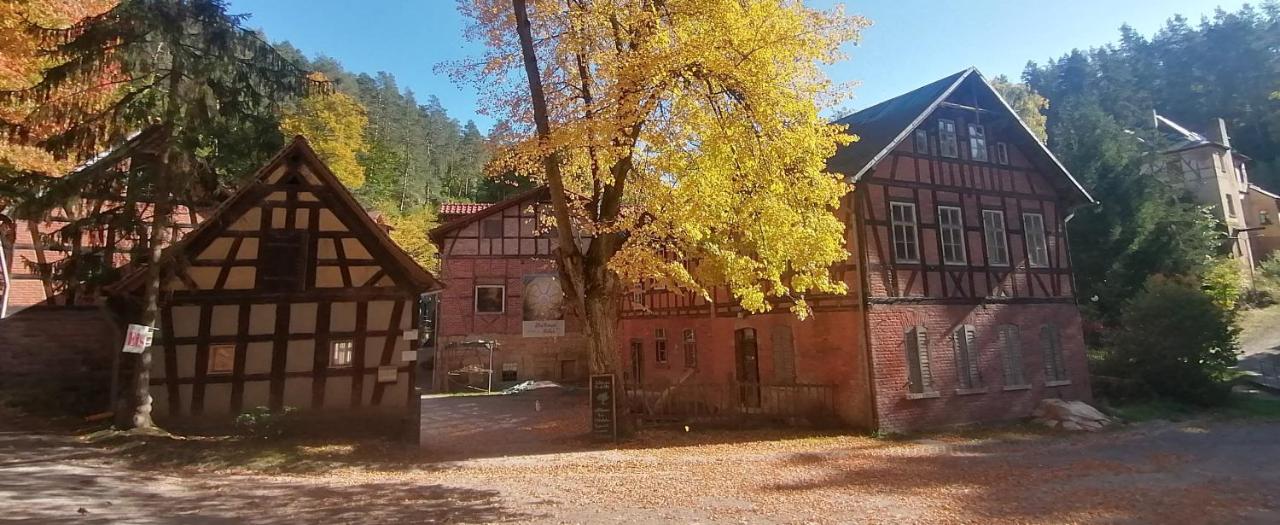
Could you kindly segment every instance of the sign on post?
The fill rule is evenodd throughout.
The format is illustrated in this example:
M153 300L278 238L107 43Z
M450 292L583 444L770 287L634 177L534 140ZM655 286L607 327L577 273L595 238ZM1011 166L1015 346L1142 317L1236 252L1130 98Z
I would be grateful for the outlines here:
M152 345L153 337L153 328L147 326L129 323L124 344L122 351L125 353L142 354L144 350Z
M617 440L617 405L615 385L615 376L610 373L590 376L590 402L592 435L600 439Z

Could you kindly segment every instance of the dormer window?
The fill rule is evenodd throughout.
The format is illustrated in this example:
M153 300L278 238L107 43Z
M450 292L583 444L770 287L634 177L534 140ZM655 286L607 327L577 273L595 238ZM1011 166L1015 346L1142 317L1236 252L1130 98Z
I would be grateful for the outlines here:
M985 128L981 125L973 124L969 124L968 129L970 148L970 157L972 161L985 162L989 160L985 135Z
M946 157L954 158L958 157L958 147L956 125L953 120L939 119L939 155Z

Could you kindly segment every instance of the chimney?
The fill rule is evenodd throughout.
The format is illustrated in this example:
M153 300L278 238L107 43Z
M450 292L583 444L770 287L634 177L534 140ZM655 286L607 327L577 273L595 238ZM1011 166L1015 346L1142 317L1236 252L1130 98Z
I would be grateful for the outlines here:
M1231 148L1230 139L1228 134L1225 120L1221 118L1216 118L1214 121L1209 133L1209 139L1222 145L1228 148Z

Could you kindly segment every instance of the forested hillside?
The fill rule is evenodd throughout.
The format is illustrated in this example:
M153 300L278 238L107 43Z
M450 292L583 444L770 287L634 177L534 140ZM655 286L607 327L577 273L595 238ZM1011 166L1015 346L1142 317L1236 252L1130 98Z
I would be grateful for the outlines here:
M1196 131L1206 131L1213 118L1226 118L1234 147L1254 159L1251 174L1255 181L1273 190L1280 189L1280 42L1280 5L1270 0L1259 7L1245 6L1234 13L1220 10L1196 23L1180 15L1173 16L1162 29L1148 39L1128 26L1121 28L1119 41L1086 51L1078 50L1042 64L1030 63L1024 73L1024 81L1050 101L1047 114L1050 129L1073 117L1069 114L1085 106L1095 106L1126 129L1138 130L1152 127L1152 109ZM1051 134L1052 147L1071 147Z

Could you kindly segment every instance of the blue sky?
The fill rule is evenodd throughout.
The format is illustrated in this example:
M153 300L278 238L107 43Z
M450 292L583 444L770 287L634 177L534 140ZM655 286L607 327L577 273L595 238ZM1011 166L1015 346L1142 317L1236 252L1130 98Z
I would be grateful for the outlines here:
M1206 0L967 0L912 0L872 1L806 0L810 5L824 8L844 2L847 12L869 17L875 24L863 33L861 44L848 48L848 59L827 70L835 81L861 81L847 107L865 107L973 65L989 77L1006 74L1016 78L1028 60L1043 61L1077 48L1087 48L1116 40L1119 26L1127 22L1148 36L1176 12L1196 21L1219 5L1229 11L1238 9L1243 2ZM388 71L423 100L430 94L438 96L451 115L463 121L473 119L485 130L493 121L476 113L477 100L471 88L456 85L433 70L437 63L476 55L476 49L463 38L464 22L451 0L231 0L231 12L251 14L247 25L265 30L273 40L288 40L308 55L323 54L334 57L354 72Z

